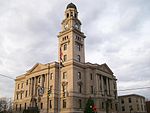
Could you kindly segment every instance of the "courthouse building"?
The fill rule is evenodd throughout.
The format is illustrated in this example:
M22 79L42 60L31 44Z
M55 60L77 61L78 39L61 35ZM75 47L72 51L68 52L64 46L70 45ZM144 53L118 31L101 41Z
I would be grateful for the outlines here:
M106 63L102 64L93 64L85 61L85 40L86 36L84 34L81 29L81 23L78 17L78 12L76 6L72 3L67 5L65 12L65 17L61 24L62 28L58 35L58 62L54 62L43 64L37 63L29 70L24 74L17 77L15 81L14 104L14 109L15 113L22 113L24 109L28 109L30 107L38 107L40 113L83 113L85 108L86 103L89 98L93 98L96 107L97 113L107 113L113 112L113 113L117 112L117 91L116 78L111 70Z

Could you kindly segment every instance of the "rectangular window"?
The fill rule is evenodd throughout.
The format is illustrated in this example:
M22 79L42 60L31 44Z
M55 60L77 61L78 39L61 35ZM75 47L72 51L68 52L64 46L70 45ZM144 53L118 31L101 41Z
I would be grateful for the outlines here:
M25 110L26 108L26 102L25 104Z
M80 98L79 101L79 108L82 108L82 102Z
M20 105L20 112L21 110L21 103Z
M20 85L19 83L18 86L18 90L20 86Z
M93 77L92 72L90 75L90 78L92 81Z
M51 73L50 76L50 80L54 79L53 78L53 73Z
M67 79L67 73L65 72L63 72L63 79Z
M104 109L104 102L102 102L102 109Z
M122 111L125 111L125 107L123 105L122 107Z
M91 86L91 94L93 94L94 93L93 88L93 86Z
M128 98L129 103L133 102L131 100L131 98Z
M124 104L124 99L121 99L121 103Z
M67 61L67 55L64 55L64 61Z
M63 102L63 108L66 108L66 99L64 99Z
M52 100L50 100L50 108L52 108Z
M81 79L81 72L78 72L78 80Z
M17 110L18 105L16 103L16 112Z
M27 91L26 89L25 97L27 97Z
M38 83L40 83L41 79L41 77L38 78Z
M43 103L41 103L41 109L43 109Z
M18 93L16 98L18 101L19 97L18 99L19 94Z
M22 99L22 92L20 95L20 99Z

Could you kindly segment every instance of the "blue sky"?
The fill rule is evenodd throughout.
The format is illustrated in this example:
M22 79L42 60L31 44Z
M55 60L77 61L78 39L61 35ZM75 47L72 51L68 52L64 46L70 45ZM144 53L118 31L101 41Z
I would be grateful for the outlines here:
M85 42L86 50L86 61L94 63L107 63L114 73L118 80L118 89L122 90L123 89L133 88L144 87L150 86L150 37L150 17L149 13L150 9L150 1L148 0L80 0L13 0L1 0L0 3L0 73L15 78L15 77L24 73L35 65L37 62L42 63L47 63L53 61L57 61L58 56L57 55L57 40L58 42L57 36L61 29L61 23L64 18L64 12L66 7L68 3L73 2L77 7L79 14L79 18L82 23L82 30L87 37ZM0 82L0 96L13 96L14 85L14 81L1 77ZM146 98L150 98L150 89L144 89L142 90L129 91L123 92L119 92L119 95L134 93L142 95L146 97Z

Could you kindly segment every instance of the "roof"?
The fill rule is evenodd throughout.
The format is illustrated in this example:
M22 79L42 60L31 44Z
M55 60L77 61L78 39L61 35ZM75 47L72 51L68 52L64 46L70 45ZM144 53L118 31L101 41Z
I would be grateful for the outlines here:
M73 3L69 3L71 4L68 4L66 9L71 8L77 9L75 5Z
M128 97L135 96L145 98L144 96L136 94L128 94L130 95L126 95L118 96L118 98L124 97Z

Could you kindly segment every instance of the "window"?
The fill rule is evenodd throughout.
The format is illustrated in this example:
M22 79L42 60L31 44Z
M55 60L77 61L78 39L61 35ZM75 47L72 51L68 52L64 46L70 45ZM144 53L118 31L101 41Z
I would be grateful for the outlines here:
M18 105L16 103L16 112L17 110Z
M67 73L65 72L63 72L63 79L67 79Z
M23 88L23 82L21 85L21 88Z
M121 99L121 103L124 104L124 99Z
M21 103L20 105L20 112L21 110Z
M51 93L52 91L53 86L51 84L50 89Z
M79 52L81 49L81 45L78 43L76 43L76 47Z
M43 109L43 103L41 103L41 109Z
M41 77L38 78L38 83L40 83L41 79Z
M25 105L24 109L26 109L26 102Z
M131 98L128 98L129 103L133 102L131 100Z
M82 108L82 102L80 98L78 104L79 102L79 108Z
M93 88L93 86L91 86L91 94L93 94L94 93Z
M90 78L92 81L93 77L92 72L90 75Z
M67 55L64 55L64 61L67 61Z
M125 111L125 107L123 105L122 107L122 111Z
M77 18L77 14L75 12L75 18Z
M81 72L78 72L78 76L77 74L78 77L78 80L81 79Z
M104 109L104 102L102 102L102 109Z
M53 73L51 73L50 76L50 80L54 79L53 78Z
M48 101L50 102L50 108L52 108L52 100Z
M18 100L19 99L18 96L19 95L18 93L16 99Z
M137 111L139 111L139 104L137 104Z
M116 103L115 106L116 112L118 109L118 107Z
M25 97L27 97L27 91L26 89Z
M63 102L63 108L66 108L66 99L64 99Z
M67 44L64 44L64 50L67 50Z
M69 13L67 13L67 19L69 17Z
M67 85L63 85L62 88L63 92L66 92L67 90Z
M22 92L20 95L20 99L22 99Z
M18 90L20 86L20 85L19 83L18 86Z
M80 55L77 55L77 61L81 62L80 61Z
M82 86L83 85L79 84L79 93L82 93Z
M133 110L132 105L129 106L129 107L130 112L131 111Z

